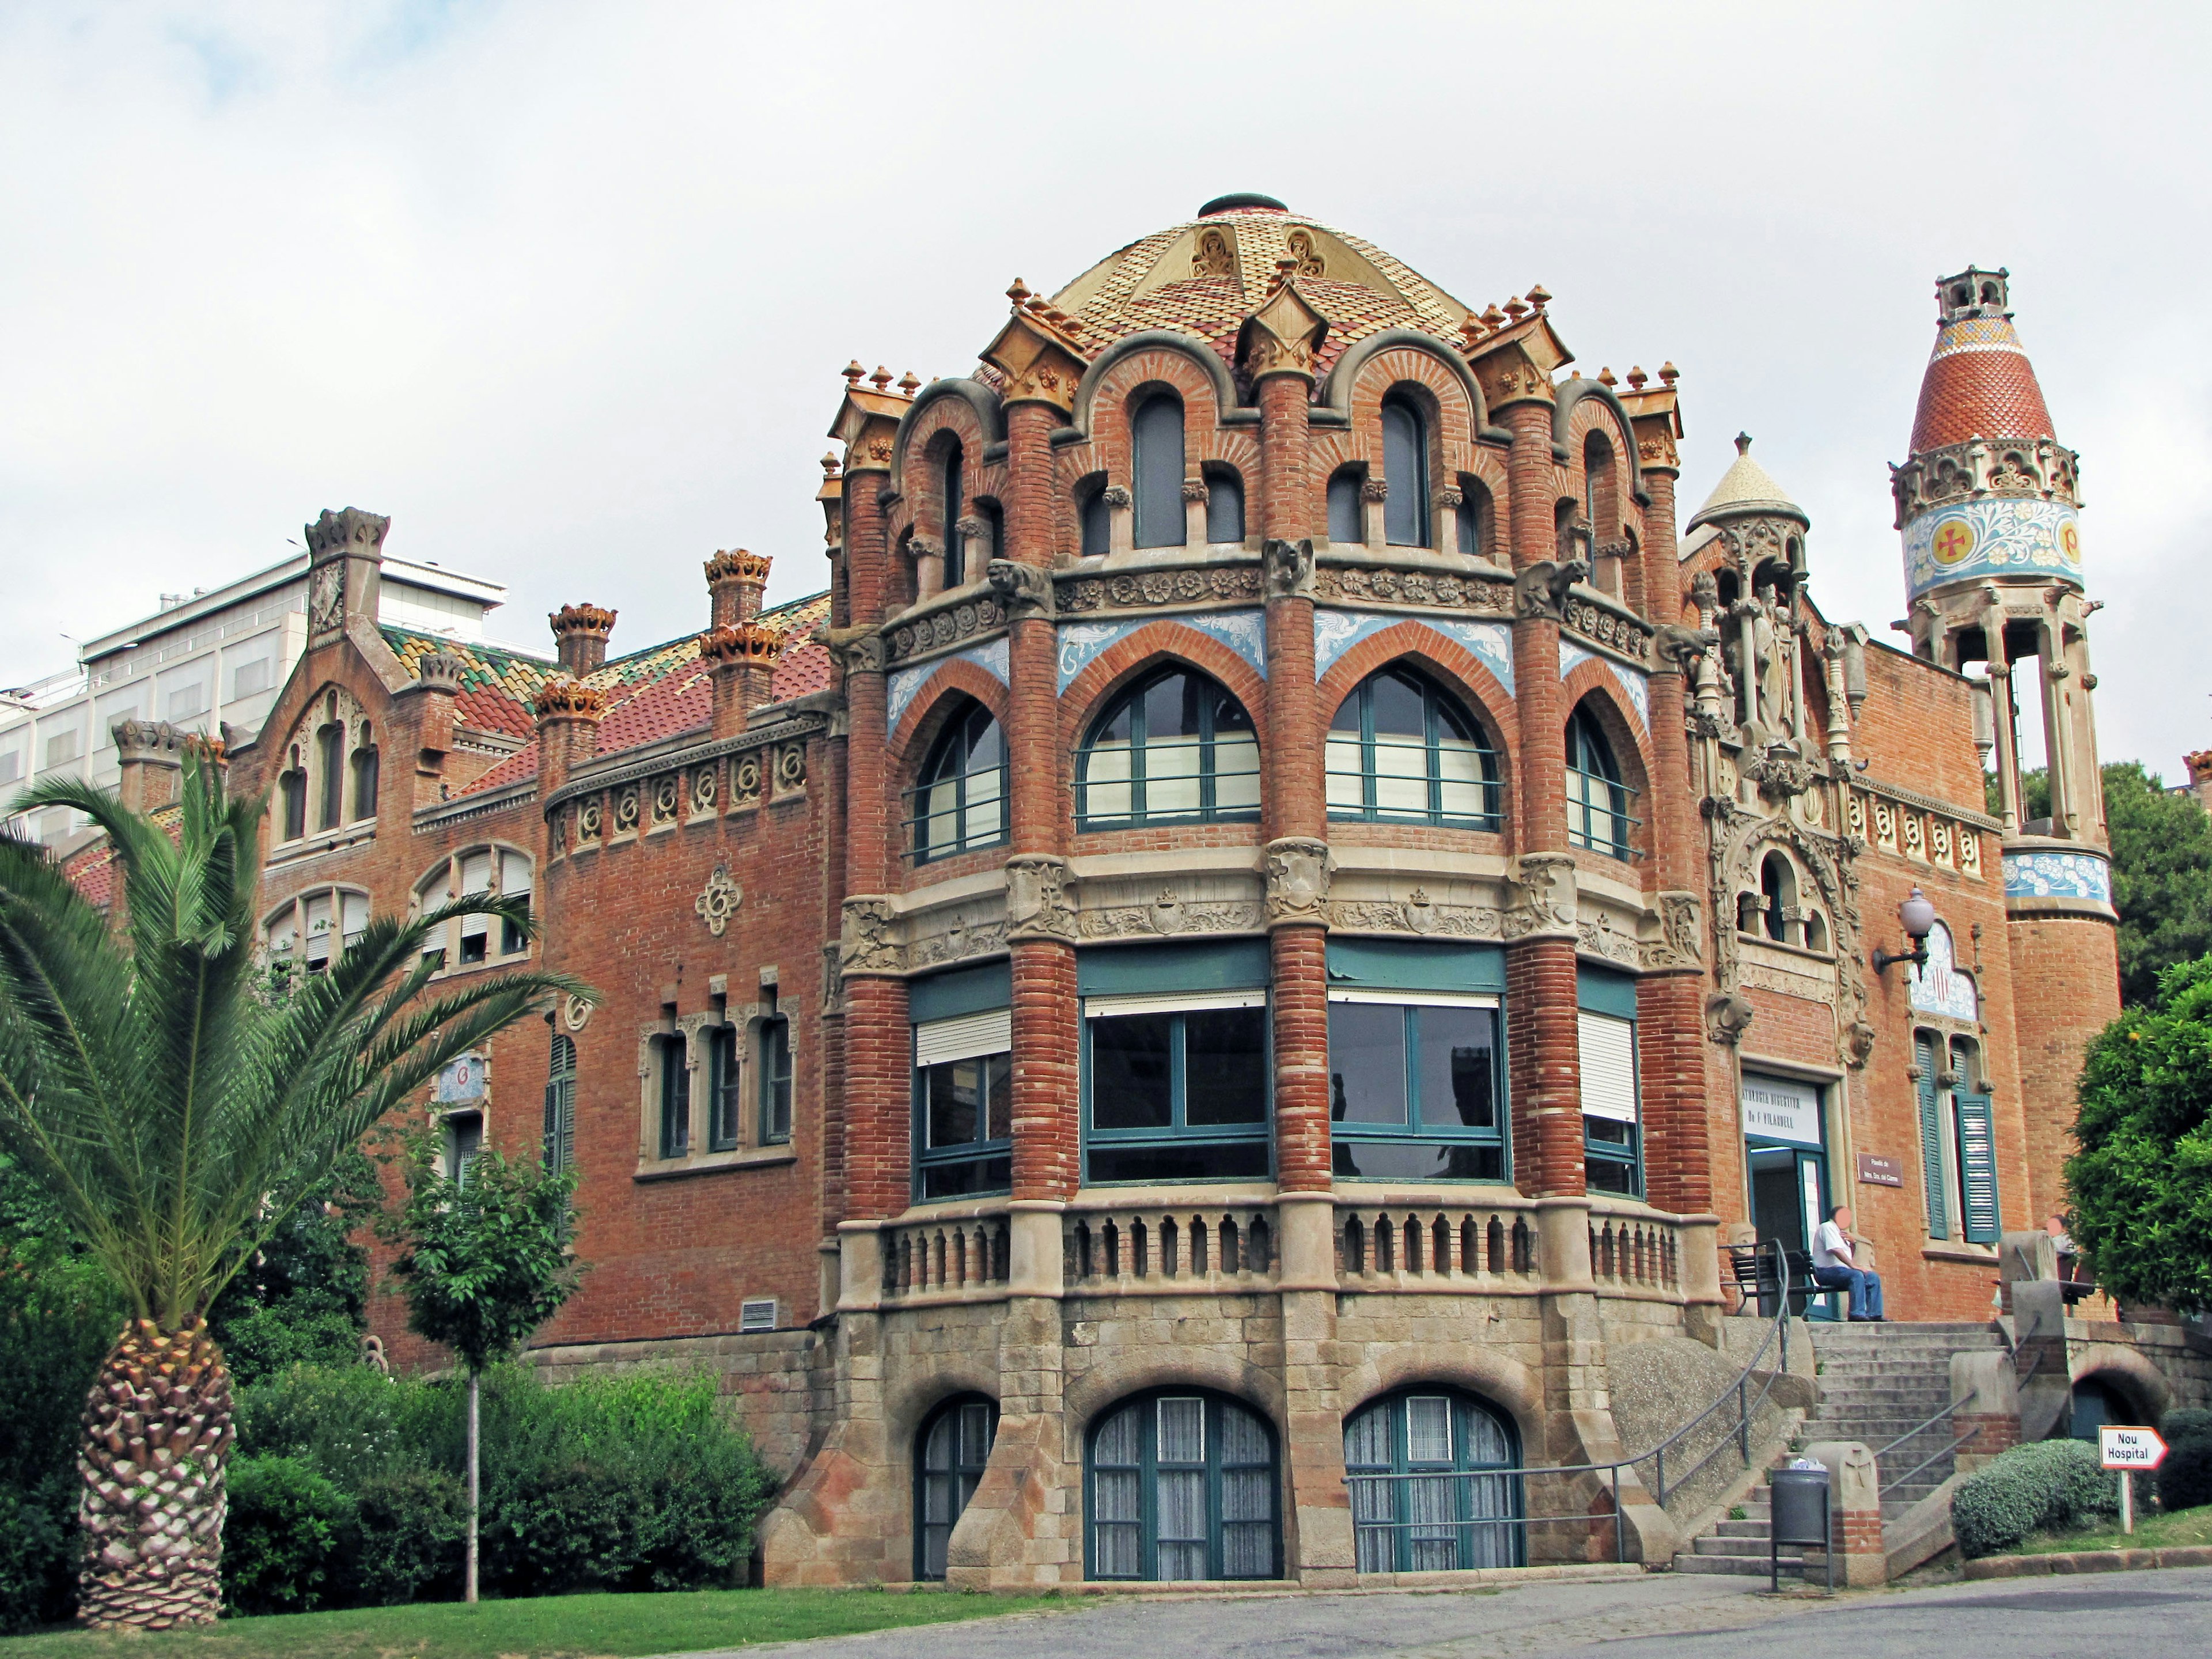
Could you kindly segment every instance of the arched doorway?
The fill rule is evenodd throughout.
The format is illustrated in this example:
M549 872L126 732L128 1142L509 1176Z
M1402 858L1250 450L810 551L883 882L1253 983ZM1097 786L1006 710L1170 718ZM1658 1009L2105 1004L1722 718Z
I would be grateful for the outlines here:
M980 1396L965 1395L946 1401L925 1421L916 1439L915 1574L917 1579L942 1580L945 1576L950 1534L980 1481L988 1462L998 1422L997 1405Z
M1352 1486L1358 1570L1364 1573L1440 1571L1525 1565L1525 1504L1520 1476L1502 1473L1519 1466L1518 1435L1508 1416L1468 1392L1445 1387L1419 1386L1382 1397L1354 1413L1345 1423L1345 1460Z
M1195 1389L1148 1391L1114 1407L1102 1416L1091 1432L1086 1459L1086 1571L1092 1579L1180 1580L1273 1578L1281 1574L1276 1438L1267 1420L1236 1400Z

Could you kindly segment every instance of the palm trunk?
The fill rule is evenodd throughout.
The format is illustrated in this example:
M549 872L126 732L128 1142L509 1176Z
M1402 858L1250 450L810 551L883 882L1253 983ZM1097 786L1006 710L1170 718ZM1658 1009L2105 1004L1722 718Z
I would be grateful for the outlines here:
M478 1599L479 1573L480 1420L480 1377L473 1370L469 1375L467 1409L467 1486L468 1509L465 1601L474 1604Z
M86 1549L80 1577L80 1616L89 1626L158 1629L214 1621L221 1606L220 1563L228 1457L234 1442L229 1376L203 1320L167 1333L150 1319L128 1328L95 1377L83 1414L80 1514Z

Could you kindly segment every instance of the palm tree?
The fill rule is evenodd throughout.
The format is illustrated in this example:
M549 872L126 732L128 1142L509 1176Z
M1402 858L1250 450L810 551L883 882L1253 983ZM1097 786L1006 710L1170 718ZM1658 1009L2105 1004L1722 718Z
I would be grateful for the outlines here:
M563 975L516 971L441 981L424 945L453 916L488 913L528 928L526 912L482 894L404 921L377 919L322 974L267 976L258 964L259 830L266 800L230 798L212 755L187 757L176 835L86 783L56 781L32 790L17 806L70 805L108 836L122 874L122 917L112 921L86 900L36 844L0 835L0 1141L42 1174L130 1304L128 1322L94 1382L83 1414L81 1616L94 1627L201 1623L216 1616L226 1466L234 1439L228 1376L205 1318L217 1294L343 1152L443 1068L557 993L591 994Z

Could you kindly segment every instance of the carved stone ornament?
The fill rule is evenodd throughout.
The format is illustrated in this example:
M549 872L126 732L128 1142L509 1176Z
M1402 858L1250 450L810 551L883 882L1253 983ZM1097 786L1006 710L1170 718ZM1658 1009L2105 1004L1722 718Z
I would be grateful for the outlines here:
M1662 672L1668 666L1687 675L1709 651L1719 646L1720 637L1717 629L1704 629L1694 630L1676 624L1662 623L1656 629L1654 641Z
M775 788L779 794L796 793L803 790L806 775L805 750L801 744L781 745L776 751L775 763Z
M1517 574L1515 579L1516 615L1524 618L1547 617L1556 621L1562 619L1567 594L1574 583L1585 580L1590 570L1586 562L1577 559L1563 562L1547 560L1534 562Z
M1012 560L994 559L987 566L987 578L1010 617L1050 617L1054 610L1054 586L1048 572L1036 567Z
M1503 915L1496 908L1436 903L1425 889L1416 887L1403 902L1393 900L1332 900L1328 906L1329 924L1334 929L1363 932L1403 932L1417 935L1494 939L1503 937Z
M1293 542L1273 538L1265 544L1263 560L1266 592L1269 598L1312 597L1315 568L1313 544L1308 538Z
M1077 938L1078 919L1073 892L1073 878L1066 860L1047 855L1015 855L1006 862L1007 938L1073 939Z
M1877 1030L1868 1021L1859 1020L1849 1025L1843 1035L1846 1062L1854 1068L1863 1068L1871 1058L1877 1042Z
M1318 599L1360 605L1376 603L1396 605L1431 605L1500 614L1510 613L1510 586L1505 578L1491 580L1416 570L1328 566L1316 572L1314 593Z
M711 935L720 938L742 902L742 888L731 876L726 866L717 865L695 901L694 910L705 922Z
M1575 860L1567 854L1531 854L1518 856L1505 884L1510 901L1504 922L1504 938L1513 939L1540 935L1577 938L1578 901Z
M1105 487L1101 492L1103 500L1108 507L1117 509L1131 507L1133 499L1131 492L1127 487L1116 484L1112 484Z
M1753 1022L1755 1011L1749 1000L1737 993L1717 992L1707 998L1705 1010L1708 1034L1711 1040L1733 1046L1738 1043Z
M344 564L341 560L316 568L310 580L310 633L321 634L339 629L344 621Z
M1258 566L1249 563L1178 570L1152 570L1061 583L1057 605L1066 612L1084 612L1106 608L1139 608L1213 600L1249 601L1261 597L1261 578Z
M763 768L759 750L750 750L738 756L732 763L732 807L739 809L758 805L762 797L763 787Z
M1327 844L1318 840L1287 838L1269 842L1265 852L1266 909L1268 924L1304 921L1325 926L1332 860Z
M1657 895L1659 937L1643 945L1641 965L1649 970L1697 967L1703 963L1702 904L1698 895L1686 891L1669 891Z
M718 768L711 764L698 769L692 774L691 812L694 817L708 816L714 812L716 797Z
M1260 903L1231 900L1186 903L1173 888L1164 888L1151 902L1139 904L1104 907L1080 911L1079 933L1084 939L1253 932L1260 927L1263 912Z
M562 1019L569 1031L580 1031L588 1021L592 1011L592 1004L584 997L572 994L564 996L562 1000Z
M839 962L841 973L847 977L858 974L898 974L903 969L903 952L898 936L898 916L892 901L884 897L860 896L846 899L842 912Z
M1742 762L1740 768L1741 776L1756 784L1762 797L1778 805L1803 793L1811 787L1815 775L1812 764L1794 750L1777 746Z

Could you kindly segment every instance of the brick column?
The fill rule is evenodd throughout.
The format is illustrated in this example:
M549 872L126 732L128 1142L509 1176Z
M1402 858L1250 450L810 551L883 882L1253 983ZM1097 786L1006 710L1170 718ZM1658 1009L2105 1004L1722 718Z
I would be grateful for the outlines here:
M1551 891L1555 902L1530 918L1531 933L1508 947L1506 1012L1516 1186L1534 1195L1580 1195L1584 1191L1572 880L1528 888L1533 896ZM1513 781L1516 851L1523 876L1542 882L1546 869L1571 872L1566 836L1565 719L1556 615L1542 611L1515 618L1513 642L1519 737ZM1553 404L1547 399L1526 398L1506 406L1502 416L1513 435L1508 464L1511 556L1516 572L1556 557L1554 507L1559 486L1552 446Z
M1050 401L1024 399L1007 408L1009 489L1006 501L1006 546L992 580L1010 610L1010 799L1009 922L1014 1052L1012 1109L1015 1200L1066 1200L1079 1184L1079 1042L1073 910L1065 860L1068 835L1049 568L1054 552L1051 434L1066 416ZM1050 1219L1051 1244L1059 1238L1057 1218Z

